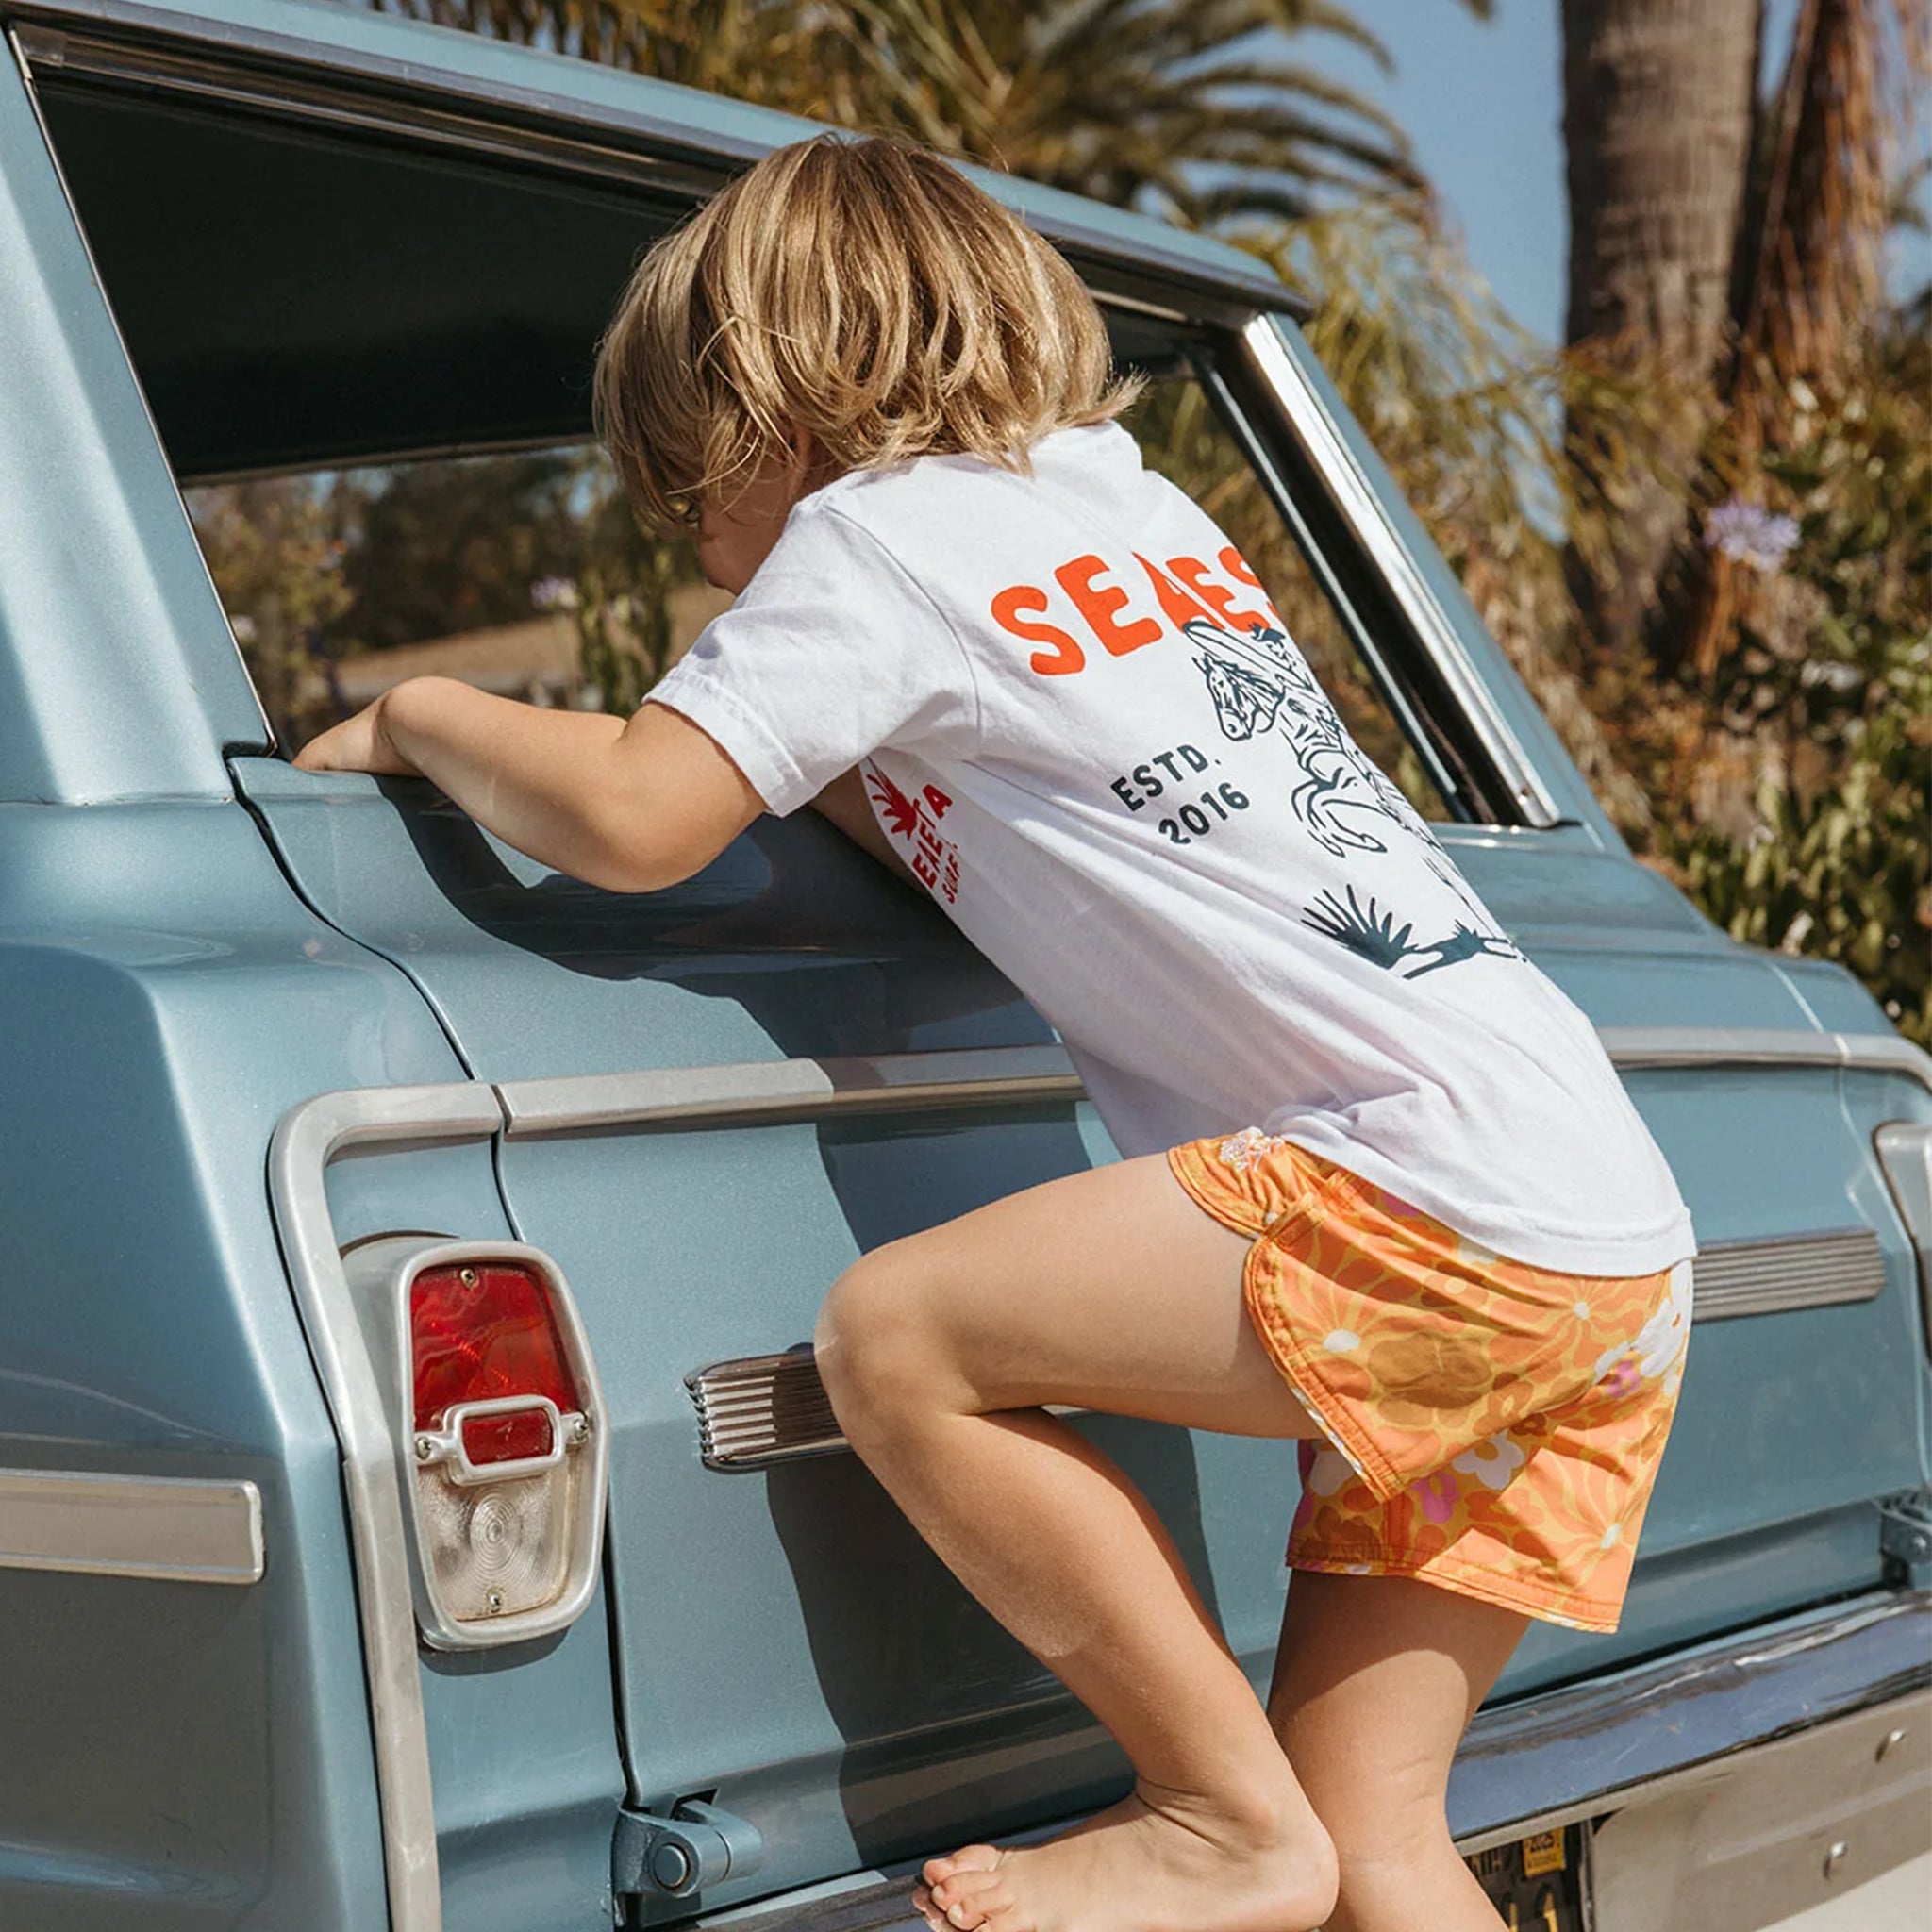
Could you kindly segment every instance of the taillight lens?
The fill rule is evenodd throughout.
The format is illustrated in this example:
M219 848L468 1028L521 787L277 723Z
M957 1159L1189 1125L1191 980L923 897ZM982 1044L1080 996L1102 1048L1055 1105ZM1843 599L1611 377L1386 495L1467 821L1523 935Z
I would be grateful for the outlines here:
M550 1285L536 1270L516 1260L483 1257L425 1267L408 1285L408 1320L416 1465L416 1511L422 1552L441 1607L458 1625L479 1624L541 1609L559 1600L570 1581L574 1535L589 1476L582 1449L592 1425L560 1328Z
M465 1416L459 1431L465 1454L472 1464L482 1467L550 1456L555 1446L557 1426L548 1409L534 1407L511 1412L483 1416Z
M566 1414L581 1407L545 1287L531 1270L515 1264L486 1262L425 1269L411 1284L410 1307L415 1426L419 1431L438 1427L449 1409L460 1404L514 1396L544 1396ZM477 1455L478 1442L471 1445L472 1459L480 1462L545 1452L549 1443ZM488 1434L480 1419L470 1427L479 1440Z

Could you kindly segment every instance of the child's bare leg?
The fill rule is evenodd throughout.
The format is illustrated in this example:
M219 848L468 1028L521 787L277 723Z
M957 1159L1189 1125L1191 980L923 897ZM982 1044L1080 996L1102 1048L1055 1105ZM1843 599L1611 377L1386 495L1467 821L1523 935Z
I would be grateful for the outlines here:
M1005 1856L978 1846L928 1865L920 1903L932 1924L1008 1932L1305 1932L1322 1923L1334 1896L1330 1848L1257 1704L1157 1519L1119 1469L1038 1406L1057 1402L1256 1436L1307 1436L1314 1426L1261 1348L1241 1307L1241 1277L1249 1242L1208 1219L1182 1191L1161 1159L1131 1161L1041 1187L866 1257L834 1288L819 1329L820 1370L852 1443L960 1580L1081 1698L1122 1743L1139 1774L1135 1795L1074 1835Z
M1527 1618L1412 1579L1302 1574L1292 1580L1269 1707L1278 1735L1336 1847L1341 1893L1326 1932L1499 1932L1502 1922L1454 1849L1444 1811L1449 1770L1459 1737L1522 1635Z

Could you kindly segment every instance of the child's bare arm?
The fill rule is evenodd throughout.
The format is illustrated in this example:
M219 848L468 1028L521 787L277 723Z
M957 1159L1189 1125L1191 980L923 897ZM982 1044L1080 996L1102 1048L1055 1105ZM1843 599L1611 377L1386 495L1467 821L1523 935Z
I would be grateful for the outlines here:
M865 796L860 771L855 767L842 774L811 801L812 807L867 853L908 883L917 883L911 870L893 849Z
M661 705L648 705L628 721L599 714L545 709L496 697L454 680L427 676L399 684L360 713L310 741L294 760L302 768L427 776L481 824L522 852L574 877L617 891L657 891L676 884L702 868L764 810L763 801L730 758L704 731Z

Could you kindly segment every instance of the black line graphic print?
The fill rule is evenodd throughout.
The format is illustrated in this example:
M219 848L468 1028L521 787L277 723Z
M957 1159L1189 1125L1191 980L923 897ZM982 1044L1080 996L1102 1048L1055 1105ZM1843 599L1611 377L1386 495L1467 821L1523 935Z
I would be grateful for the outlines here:
M1292 641L1280 629L1257 625L1244 637L1202 618L1184 625L1224 738L1241 742L1272 730L1286 741L1302 775L1290 796L1291 808L1317 844L1335 858L1388 854L1391 826L1414 839L1429 870L1456 897L1467 913L1443 940L1409 944L1412 925L1381 909L1373 895L1364 907L1351 885L1345 905L1328 891L1304 909L1304 924L1391 971L1406 959L1432 956L1431 962L1402 973L1407 979L1477 957L1523 958L1474 897L1454 862L1408 800L1357 746Z

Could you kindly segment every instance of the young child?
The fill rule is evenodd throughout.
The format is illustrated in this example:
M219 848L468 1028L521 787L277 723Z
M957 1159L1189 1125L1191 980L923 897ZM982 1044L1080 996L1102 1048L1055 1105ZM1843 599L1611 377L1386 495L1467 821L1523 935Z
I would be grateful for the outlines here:
M1124 1158L869 1254L832 1288L816 1335L819 1369L853 1446L967 1588L1093 1709L1134 1763L1133 1795L1072 1835L1016 1852L977 1845L928 1863L915 1901L931 1925L1025 1932L1490 1932L1500 1924L1450 1842L1444 1795L1455 1745L1530 1618L1612 1629L1682 1372L1692 1231L1670 1174L1581 1014L1509 943L1412 808L1349 741L1252 571L1205 513L1139 461L1095 308L1058 255L952 169L905 144L824 139L774 153L649 254L602 348L600 429L641 512L694 528L707 576L740 595L630 721L526 708L441 679L409 680L303 751L303 767L424 774L507 841L561 871L622 891L665 888L703 867L758 813L813 805L933 896L1058 1027ZM1047 1404L1302 1442L1289 1612L1265 1714L1141 1496Z

